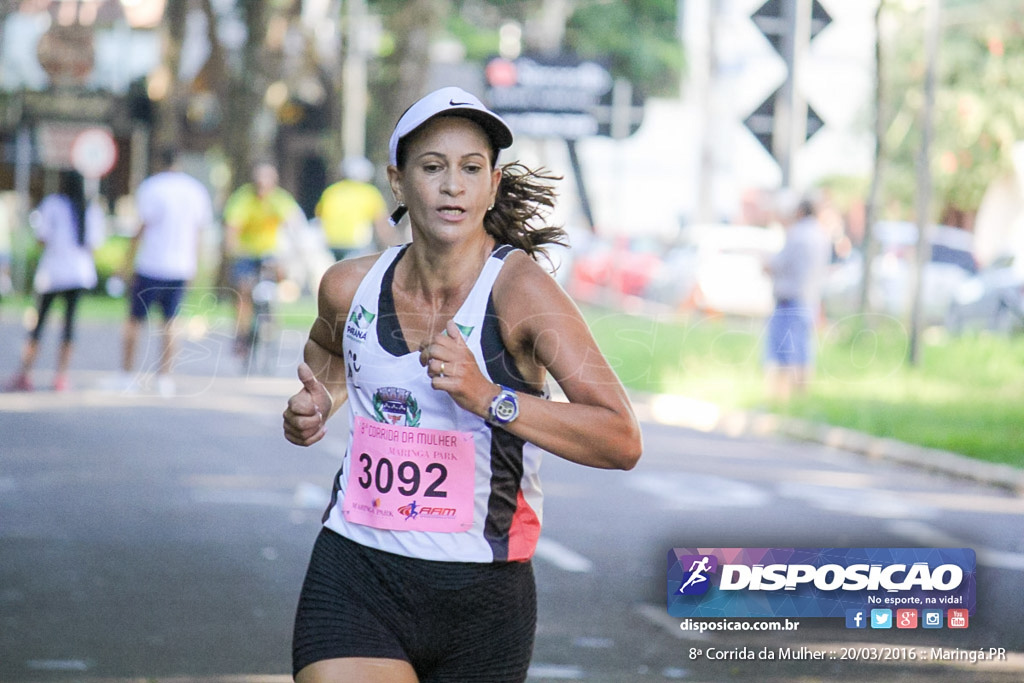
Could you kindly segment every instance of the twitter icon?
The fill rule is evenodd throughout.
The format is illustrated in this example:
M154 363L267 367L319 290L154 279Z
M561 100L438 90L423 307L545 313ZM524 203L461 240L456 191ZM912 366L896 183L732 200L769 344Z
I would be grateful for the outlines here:
M871 612L871 627L877 629L892 629L892 611L889 609L873 609Z

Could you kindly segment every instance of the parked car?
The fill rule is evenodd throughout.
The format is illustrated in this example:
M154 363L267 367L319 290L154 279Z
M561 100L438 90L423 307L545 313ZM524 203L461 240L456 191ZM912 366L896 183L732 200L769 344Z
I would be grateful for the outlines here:
M681 310L696 310L700 312L759 317L769 315L774 305L771 280L763 266L782 248L785 233L780 229L745 225L709 224L688 226L683 230L679 243L668 251L649 284L647 297Z
M871 284L868 294L870 311L902 318L909 314L912 303L918 230L915 224L907 222L883 221L874 226L873 237L879 249L872 264ZM956 289L977 271L972 249L973 234L958 228L938 224L932 228L930 257L922 275L922 313L925 324L943 324ZM859 310L861 283L864 269L862 251L854 251L845 259L834 264L823 287L823 303L826 314L833 318L854 314Z
M569 293L581 301L599 301L609 295L617 297L639 297L643 295L650 279L661 261L662 246L650 239L618 237L610 241L596 239L574 251L568 285Z
M947 313L946 325L951 332L958 333L970 329L986 329L1004 333L1024 331L1024 255L1006 254L997 258L988 266L961 284L954 294Z

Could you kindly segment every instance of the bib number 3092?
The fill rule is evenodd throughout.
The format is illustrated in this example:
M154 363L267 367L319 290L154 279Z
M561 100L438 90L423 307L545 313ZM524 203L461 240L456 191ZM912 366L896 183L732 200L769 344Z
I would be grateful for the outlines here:
M475 452L472 433L388 425L357 416L354 421L344 500L342 510L347 521L380 529L440 532L460 532L472 527L474 510Z
M408 460L402 461L396 468L388 458L382 457L375 462L369 453L363 453L358 457L361 468L358 484L364 489L374 489L380 493L389 493L393 487L404 496L415 496L420 492L421 484L425 484L422 495L426 497L446 498L449 494L442 487L448 476L448 469L442 463L428 463L424 469L426 477L421 474L420 466L415 462Z

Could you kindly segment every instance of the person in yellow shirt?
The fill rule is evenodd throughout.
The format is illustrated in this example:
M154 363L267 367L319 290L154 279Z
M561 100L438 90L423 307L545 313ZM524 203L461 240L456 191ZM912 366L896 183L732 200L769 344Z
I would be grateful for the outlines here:
M341 180L327 187L322 194L315 210L316 215L320 220L327 245L337 261L375 245L382 248L398 243L398 234L387 221L387 207L382 194L371 182L373 171L372 163L364 157L348 157L341 164Z
M237 338L236 353L247 354L251 334L253 310L252 291L259 279L261 271L266 265L276 267L274 259L279 243L281 230L293 223L300 224L306 220L301 209L291 194L278 185L278 172L272 164L260 163L254 167L252 181L241 186L230 195L224 207L225 241L226 255L231 261L231 282L237 293L236 302Z

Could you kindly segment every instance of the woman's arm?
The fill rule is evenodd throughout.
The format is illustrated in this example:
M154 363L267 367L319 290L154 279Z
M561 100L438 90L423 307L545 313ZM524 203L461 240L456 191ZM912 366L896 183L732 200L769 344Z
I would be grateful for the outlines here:
M309 446L323 438L327 419L347 400L346 369L342 343L345 323L356 289L376 259L375 255L340 262L330 267L321 280L318 296L318 316L312 326L304 350L304 361L297 369L302 388L290 398L283 414L285 438L296 445Z
M642 451L641 432L622 384L601 353L580 312L554 279L525 254L517 253L509 256L494 288L495 307L500 319L503 340L526 380L540 384L546 370L558 382L569 402L555 402L519 393L519 417L501 428L565 459L592 467L630 469L637 463ZM436 338L422 350L421 357L435 388L446 390L460 406L484 418L500 388L480 373L456 329Z

